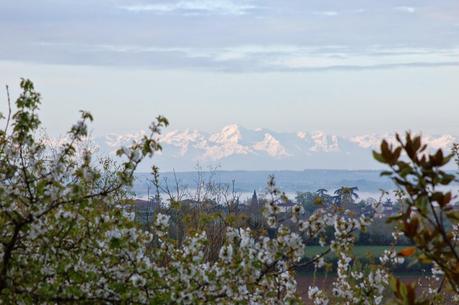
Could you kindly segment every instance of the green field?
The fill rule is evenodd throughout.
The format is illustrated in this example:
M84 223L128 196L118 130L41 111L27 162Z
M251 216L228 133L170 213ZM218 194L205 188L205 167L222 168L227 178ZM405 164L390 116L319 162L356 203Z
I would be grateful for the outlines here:
M382 245L372 245L370 246L355 246L353 252L358 258L377 257L381 256L384 252L384 250L390 248L390 246ZM316 246L305 246L305 257L313 257L322 253L327 249L326 247ZM398 246L396 248L398 252L406 246ZM329 253L326 257L330 257L334 256L334 253Z

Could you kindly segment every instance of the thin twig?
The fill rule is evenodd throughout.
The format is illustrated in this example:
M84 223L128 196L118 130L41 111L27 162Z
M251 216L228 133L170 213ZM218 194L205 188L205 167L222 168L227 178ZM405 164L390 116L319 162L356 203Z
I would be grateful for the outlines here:
M11 108L11 100L9 90L9 86L5 84L7 97L8 111L7 120L6 125L4 131L6 135L9 125L12 111Z

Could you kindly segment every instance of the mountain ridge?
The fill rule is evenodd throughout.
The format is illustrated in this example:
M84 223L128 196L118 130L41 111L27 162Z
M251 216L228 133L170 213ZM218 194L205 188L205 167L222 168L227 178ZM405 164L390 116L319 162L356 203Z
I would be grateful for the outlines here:
M153 162L165 170L190 171L195 169L198 163L204 167L218 167L224 170L293 170L312 169L365 170L378 169L382 167L372 157L371 150L376 149L383 138L394 139L392 134L363 134L351 136L341 136L320 131L279 132L264 128L248 129L236 124L230 124L214 132L204 132L192 129L178 130L167 130L158 139L164 149L154 157ZM128 145L131 141L140 139L146 132L142 130L136 133L112 134L95 138L94 141L101 152L112 154L120 147ZM459 138L448 134L434 136L429 134L423 137L425 142L433 148L449 149ZM152 161L141 164L139 171L148 171Z

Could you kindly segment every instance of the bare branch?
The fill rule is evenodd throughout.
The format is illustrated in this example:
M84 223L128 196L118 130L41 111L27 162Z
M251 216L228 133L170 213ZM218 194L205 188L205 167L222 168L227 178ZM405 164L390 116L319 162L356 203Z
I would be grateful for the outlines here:
M11 109L11 100L9 90L9 86L5 84L7 97L8 111L7 120L4 131L6 135L6 133L8 129L11 117L12 110Z

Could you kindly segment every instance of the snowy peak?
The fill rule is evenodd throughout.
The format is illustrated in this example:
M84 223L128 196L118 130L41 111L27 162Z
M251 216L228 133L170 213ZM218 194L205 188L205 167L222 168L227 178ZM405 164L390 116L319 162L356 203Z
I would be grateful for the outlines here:
M372 159L371 150L378 148L383 138L393 140L393 135L387 134L368 134L345 137L331 134L321 131L300 131L295 133L283 132L277 132L266 129L247 129L235 124L230 124L215 132L211 133L202 132L195 130L170 130L161 135L159 140L163 147L163 152L157 155L155 161L169 169L184 170L192 170L197 163L206 164L221 165L223 169L245 169L249 170L268 169L304 169L308 168L335 169L373 169L381 166ZM146 132L140 131L132 134L116 135L112 134L96 139L96 144L104 151L113 152L118 148L142 137ZM423 136L425 142L435 149L441 148L448 151L453 143L457 142L459 138L452 135L445 134L437 136L429 135Z
M191 131L188 129L184 131L175 131L169 132L164 135L160 137L160 142L167 145L171 145L179 148L180 153L178 154L181 156L185 156L189 149L190 145L193 145L197 147L206 147L206 141L205 137L201 135L198 131L194 130Z
M373 148L377 148L380 144L383 137L375 135L362 135L360 136L355 136L350 138L349 140L353 143L354 143L363 148L368 149ZM383 138L389 138L389 136L385 137Z
M381 135L374 135L363 135L350 137L349 140L354 143L363 148L370 149L377 149L381 142L383 138L389 141L389 143L395 143L395 137L389 134ZM446 150L451 149L452 145L459 140L459 138L447 134L445 135L434 136L430 135L422 135L424 143L433 149L441 149Z
M209 139L212 143L213 142L220 144L238 144L238 143L241 139L241 133L239 129L239 126L235 124L231 124L231 125L226 126L219 132L212 134Z
M314 152L335 152L340 150L337 136L333 135L327 135L323 132L316 132L312 133L311 137L315 145L311 147L310 150Z
M267 133L265 133L262 141L255 143L252 147L254 150L259 151L265 152L270 156L275 157L279 157L288 156L288 154L286 150L277 139L274 138L271 134Z

